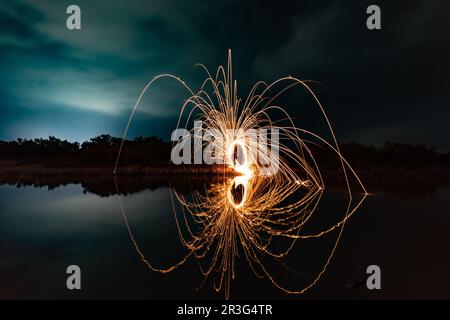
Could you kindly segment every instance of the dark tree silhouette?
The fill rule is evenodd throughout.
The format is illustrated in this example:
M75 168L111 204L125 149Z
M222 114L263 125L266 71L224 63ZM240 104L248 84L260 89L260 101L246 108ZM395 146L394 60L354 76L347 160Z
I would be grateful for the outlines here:
M71 142L51 136L45 139L37 138L33 140L19 138L11 142L0 141L0 161L14 161L22 163L35 163L50 166L106 166L110 167L114 165L121 141L119 138L103 134L81 144L77 142ZM359 168L382 167L403 167L449 166L450 154L441 154L437 152L435 147L430 147L423 145L415 145L387 142L379 147L357 143L348 143L340 146L342 152L352 165ZM120 162L120 166L141 166L168 165L170 158L171 143L165 142L157 137L140 137L125 141ZM311 145L312 152L322 167L335 167L335 161L339 159L323 145Z

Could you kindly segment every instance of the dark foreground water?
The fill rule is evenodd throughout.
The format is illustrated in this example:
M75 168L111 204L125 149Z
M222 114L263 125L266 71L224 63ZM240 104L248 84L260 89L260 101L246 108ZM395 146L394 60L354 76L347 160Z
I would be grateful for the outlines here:
M28 187L5 186L0 186L0 298L129 298L170 299L223 298L223 292L215 293L210 281L196 291L202 279L195 260L169 274L162 275L148 270L140 259L129 237L116 195L106 197L83 191L82 185L70 185L53 189ZM362 207L351 219L345 228L342 240L327 272L317 285L302 296L285 295L267 280L255 278L243 257L239 260L236 279L232 282L231 298L257 299L264 298L340 298L344 299L409 298L450 298L450 188L439 188L431 194L409 195L407 185L404 189L391 194L375 189L375 195L368 197ZM172 212L169 187L161 187L154 190L146 190L122 197L130 225L147 258L157 265L165 266L175 262L184 252L180 244ZM279 274L286 285L294 289L299 288L310 280L326 258L335 235L316 240L306 240L296 244L287 262L296 272L273 271ZM345 193L332 189L318 209L325 223L330 212L340 207ZM66 267L73 264L79 265L82 271L82 291L69 291L66 287ZM382 290L370 291L365 286L366 268L372 264L380 265Z

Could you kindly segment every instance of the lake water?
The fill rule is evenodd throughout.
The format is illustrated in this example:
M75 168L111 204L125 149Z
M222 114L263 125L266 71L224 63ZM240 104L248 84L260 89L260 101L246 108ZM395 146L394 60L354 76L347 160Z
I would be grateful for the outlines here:
M140 259L131 241L121 212L117 195L101 196L85 191L80 184L70 184L52 189L6 185L0 186L0 298L61 298L65 299L84 298L115 298L172 299L223 298L223 292L214 292L211 281L196 291L203 279L193 258L185 265L168 274L161 274L150 271ZM342 299L413 298L450 298L450 188L439 188L432 193L418 196L375 190L375 194L367 198L360 210L349 220L334 258L324 276L317 285L302 296L286 295L264 279L256 279L242 256L239 260L236 279L231 283L231 299L275 298L280 299L338 298ZM180 244L171 206L169 187L160 187L153 190L146 190L121 197L126 210L129 223L147 258L157 265L166 266L176 262L185 252ZM326 257L335 235L323 239L302 241L297 243L288 259L289 265L297 271L284 278L291 288L299 288L312 277ZM369 291L365 285L366 267L373 264L380 265L382 290ZM82 274L82 290L66 290L66 267L73 264L80 266ZM328 197L318 209L325 218L343 197L343 192L331 190Z

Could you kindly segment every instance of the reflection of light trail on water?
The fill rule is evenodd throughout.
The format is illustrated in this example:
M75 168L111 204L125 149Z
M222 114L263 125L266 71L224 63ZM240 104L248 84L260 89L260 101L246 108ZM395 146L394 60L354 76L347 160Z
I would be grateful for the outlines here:
M225 164L237 173L234 177L223 175L223 183L216 183L203 193L196 191L188 198L172 190L172 205L181 243L187 250L187 254L176 264L167 268L155 267L149 262L135 239L128 223L123 205L119 195L120 204L130 237L142 260L151 270L163 273L170 272L187 261L189 257L196 257L205 280L217 273L214 286L217 291L223 290L226 298L230 296L230 284L236 273L236 262L242 252L255 274L261 278L267 278L277 287L289 294L301 294L316 284L326 270L334 254L347 221L361 205L368 193L357 175L340 152L333 130L326 114L318 99L306 82L289 76L278 80L269 85L259 82L253 87L244 104L237 96L237 85L232 78L231 52L229 54L227 70L220 66L214 78L206 69L207 77L196 94L180 78L167 74L158 76L148 83L137 100L127 125L117 159L114 172L116 172L127 132L141 99L152 83L161 78L166 77L174 79L191 93L182 107L177 126L179 128L182 116L187 115L186 128L190 127L194 113L205 124L202 133L212 129L215 133L215 146L223 152ZM300 289L288 288L277 280L262 261L268 257L278 260L288 255L297 240L320 237L337 230L337 237L326 260L309 283ZM300 134L311 137L327 147L336 157L341 167L348 195L348 202L342 218L318 232L305 232L305 227L314 215L325 189L323 178L313 153L308 147L305 140L300 138ZM332 141L328 142L318 134L297 127L284 109L274 104L274 100L295 86L302 86L312 95L327 125ZM265 174L267 166L274 164L268 145L262 146L262 161L251 161L257 147L254 140L246 139L241 133L253 129L276 129L280 131L278 170L269 175ZM349 175L353 176L362 191L363 197L354 203ZM276 85L284 85L274 95L268 96L269 91L274 91ZM235 155L239 148L243 156L238 162ZM272 244L278 239L284 240L282 246ZM271 118L270 113L279 113L276 121Z

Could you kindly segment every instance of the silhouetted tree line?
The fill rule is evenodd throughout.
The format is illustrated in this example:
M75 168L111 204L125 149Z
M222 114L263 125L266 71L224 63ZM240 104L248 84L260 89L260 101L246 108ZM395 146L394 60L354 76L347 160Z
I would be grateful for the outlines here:
M0 141L0 160L19 161L23 163L32 163L47 164L53 166L81 166L85 165L102 166L110 166L114 165L121 141L121 139L107 135L101 135L82 143L63 140L50 136L46 139L19 139L8 142ZM342 153L352 165L360 168L375 166L381 167L398 166L406 167L429 166L448 166L450 162L450 154L442 154L437 152L436 148L423 145L415 145L387 142L383 146L376 146L357 143L342 144L340 148ZM132 140L126 140L123 147L120 165L132 165L136 166L155 165L165 165L169 163L172 144L153 137L138 137ZM313 145L311 148L315 158L321 165L334 165L338 158L329 149L319 145Z
M54 166L76 166L81 165L110 166L114 164L119 150L120 144L122 139L106 135L101 135L81 144L78 142L70 142L66 140L62 140L51 136L46 139L18 139L14 141L6 142L0 142L0 160L6 160L19 161L27 163L42 163ZM153 137L138 137L133 140L126 140L123 147L120 165L129 165L168 164L170 157L171 143L164 142L159 138Z
M379 167L401 167L405 168L412 167L441 166L450 166L450 153L445 154L437 152L436 147L418 144L416 145L401 143L394 143L389 141L380 146L367 145L354 142L340 145L340 150L344 157L354 166L360 168L369 168L374 166ZM330 163L333 154L320 146L315 148L315 153L322 162ZM334 156L337 162L338 158Z

